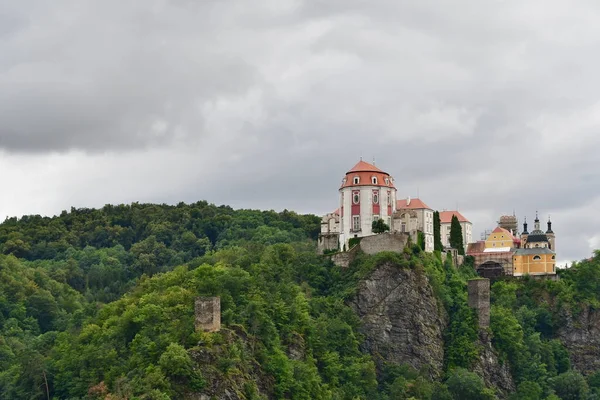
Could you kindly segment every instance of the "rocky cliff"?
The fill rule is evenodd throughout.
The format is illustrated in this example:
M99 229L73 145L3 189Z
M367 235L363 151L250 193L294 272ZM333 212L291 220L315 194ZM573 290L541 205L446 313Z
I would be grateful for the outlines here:
M600 310L596 310L589 306L585 306L578 314L567 313L565 317L565 323L562 328L558 331L558 336L568 350L570 354L571 361L574 368L585 374L589 374L600 369Z
M362 321L362 332L365 336L364 350L372 355L380 367L383 362L406 363L417 369L427 368L432 378L439 378L443 371L444 348L443 331L448 323L443 307L439 306L426 276L422 271L400 268L388 263L379 267L367 278L359 284L358 291L351 303Z
M515 384L510 372L509 363L501 363L498 358L497 354L492 345L490 336L487 331L481 330L479 336L479 356L472 370L483 378L486 386L495 388L500 398L505 398L516 390Z

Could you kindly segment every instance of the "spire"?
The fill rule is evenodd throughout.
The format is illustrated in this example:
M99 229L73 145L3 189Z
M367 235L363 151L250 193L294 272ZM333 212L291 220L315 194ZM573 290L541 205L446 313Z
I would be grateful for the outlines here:
M549 215L547 225L547 229L546 233L553 233L551 225L552 225L552 223L550 217Z
M536 217L534 223L534 229L535 231L539 231L540 229L540 223L538 215L538 211L536 211Z
M521 233L525 234L528 234L527 225L527 221L525 216L523 226L523 232Z

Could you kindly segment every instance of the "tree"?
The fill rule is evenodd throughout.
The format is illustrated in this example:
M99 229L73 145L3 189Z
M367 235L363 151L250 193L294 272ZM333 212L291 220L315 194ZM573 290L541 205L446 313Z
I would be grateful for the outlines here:
M385 232L390 230L390 227L385 223L383 219L378 219L372 222L372 232L377 234Z
M496 398L491 390L486 388L484 384L483 379L474 373L462 368L457 368L452 371L450 376L446 382L448 388L454 399L469 400L473 400L492 399Z
M459 221L457 215L452 215L449 243L450 241L450 247L457 249L460 255L465 255L463 240L462 228Z
M568 400L582 400L587 398L588 391L589 391L587 383L584 377L578 372L574 371L570 371L559 375L549 380L550 385L561 399Z
M433 215L434 247L434 251L439 251L443 250L443 245L441 239L441 225L440 216L438 211L435 211Z

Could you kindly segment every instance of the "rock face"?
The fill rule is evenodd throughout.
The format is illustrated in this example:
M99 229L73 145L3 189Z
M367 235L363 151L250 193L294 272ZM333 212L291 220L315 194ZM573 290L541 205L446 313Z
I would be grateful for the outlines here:
M506 398L510 393L514 393L516 389L514 381L510 372L509 364L507 362L502 364L499 361L496 353L493 348L489 335L484 331L480 331L479 338L479 346L480 344L479 356L472 371L483 377L486 386L495 388L500 398Z
M570 314L566 315L566 322L562 328L558 331L558 337L569 351L572 365L575 368L584 374L589 374L600 369L600 310L593 309L589 306L585 306L581 313L576 315Z
M417 369L427 368L432 378L439 378L443 371L444 346L443 331L448 323L445 311L438 304L427 278L421 270L401 269L391 264L384 264L378 268L366 279L360 283L357 294L352 300L351 304L361 319L363 324L361 329L366 338L362 349L372 355L380 367L382 362L405 363Z

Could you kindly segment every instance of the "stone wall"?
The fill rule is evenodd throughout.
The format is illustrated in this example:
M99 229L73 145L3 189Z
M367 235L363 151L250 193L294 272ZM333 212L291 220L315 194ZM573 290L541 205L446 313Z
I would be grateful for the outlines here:
M478 279L472 279L468 281L468 303L469 307L474 308L478 315L480 328L485 328L489 327L490 321L490 279L480 278Z
M325 251L330 250L337 250L339 247L339 233L320 233L318 239L317 246L318 254L324 254Z
M218 332L221 327L220 297L198 297L195 301L195 327L196 331L213 332Z
M375 235L363 237L360 242L360 249L365 253L371 255L384 251L402 252L407 244L409 235L406 233L398 233L383 233Z
M359 249L358 244L348 251L344 252L334 253L336 254L331 255L331 259L334 265L344 268L348 268L350 264L354 259L356 254Z

